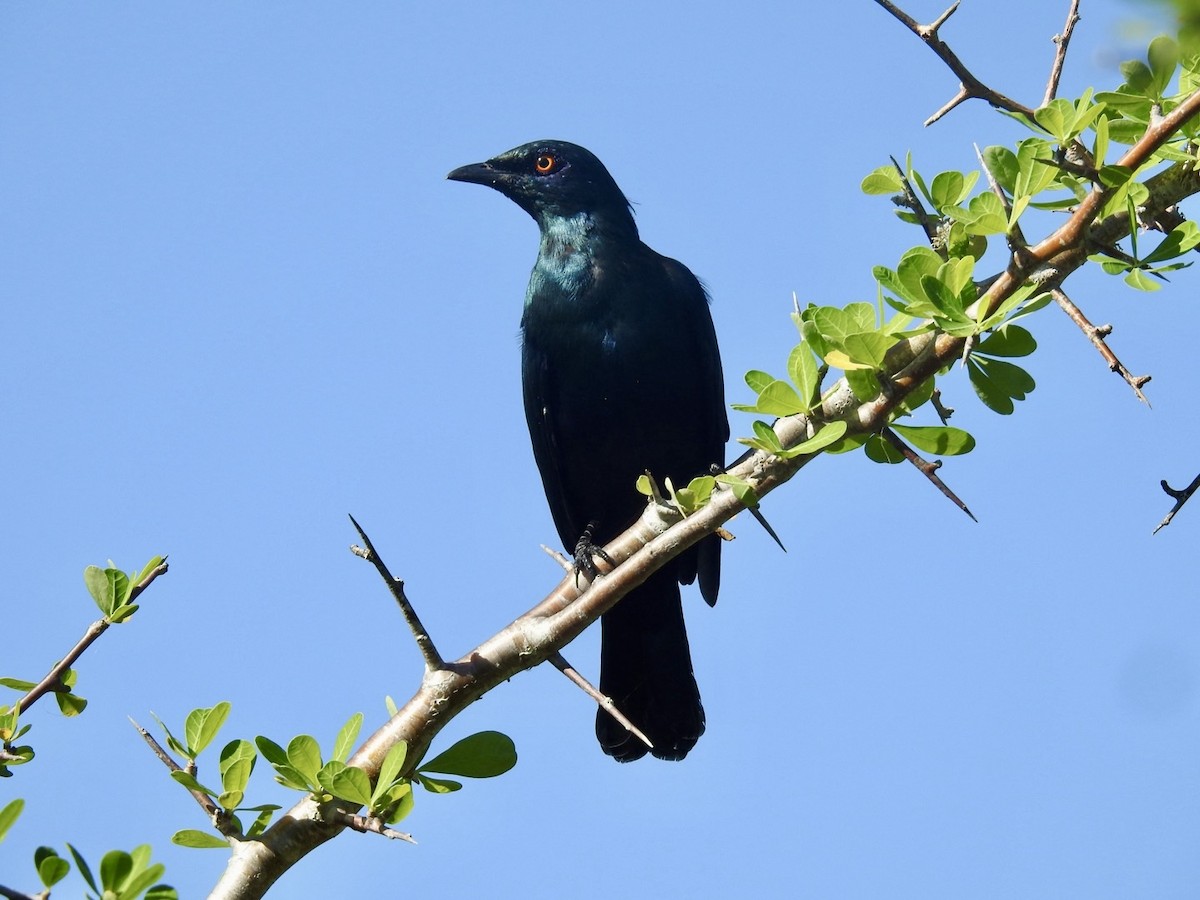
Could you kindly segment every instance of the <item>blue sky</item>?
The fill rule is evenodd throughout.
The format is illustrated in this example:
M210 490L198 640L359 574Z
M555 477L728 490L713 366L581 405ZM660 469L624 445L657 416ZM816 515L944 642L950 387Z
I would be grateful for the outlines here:
M354 513L408 589L445 655L462 654L536 602L559 578L538 545L555 539L528 444L520 401L517 324L537 231L526 215L493 192L443 181L447 171L540 136L574 140L597 152L635 203L644 239L690 266L710 286L731 403L751 399L740 378L751 367L781 371L794 338L790 301L842 304L876 296L870 267L891 264L920 236L857 186L868 171L911 150L922 172L974 167L973 144L1011 143L1025 135L1016 123L971 103L928 130L920 123L954 93L953 78L911 34L866 0L839 4L555 4L7 4L0 12L0 262L3 318L0 548L10 570L0 674L36 678L71 646L95 614L79 574L90 563L136 568L156 552L172 560L132 623L107 634L78 667L87 713L65 721L43 703L31 715L38 758L0 788L30 805L0 850L0 883L33 891L32 848L71 841L91 856L149 841L183 897L202 897L224 866L224 853L172 847L172 831L206 826L200 811L144 748L125 717L180 723L191 707L234 702L224 738L314 733L326 746L351 712L382 722L385 694L404 700L417 685L421 661L374 570L347 552ZM553 669L525 673L486 697L443 732L440 746L479 729L512 735L521 758L513 772L450 796L423 795L407 822L419 847L346 834L301 863L272 897L387 896L413 891L492 896L1111 897L1194 897L1200 886L1199 610L1193 565L1200 508L1149 536L1169 506L1157 479L1184 484L1197 472L1189 322L1196 275L1187 270L1153 296L1086 272L1067 288L1094 321L1115 323L1111 344L1132 371L1153 373L1146 409L1056 309L1036 317L1035 393L1006 419L982 408L961 376L943 387L979 447L941 471L981 520L974 525L907 467L878 467L858 455L819 459L765 505L791 552L781 555L750 521L734 521L718 607L684 598L709 731L685 763L613 764L594 745L590 704ZM943 35L984 81L1030 104L1039 102L1066 2L965 3ZM1116 85L1116 65L1155 32L1130 26L1146 7L1086 0L1063 91ZM594 676L598 634L589 631L566 655ZM292 803L260 770L250 801ZM940 5L911 3L910 12L929 21Z

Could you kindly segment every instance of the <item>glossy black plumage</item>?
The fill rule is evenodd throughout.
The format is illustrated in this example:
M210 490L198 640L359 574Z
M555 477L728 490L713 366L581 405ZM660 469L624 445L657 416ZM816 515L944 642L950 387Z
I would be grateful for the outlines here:
M523 145L482 163L455 169L448 178L487 185L510 197L538 222L541 240L521 319L523 393L532 445L557 530L567 549L593 524L595 544L602 545L628 527L642 511L645 499L633 489L637 477L647 470L680 486L722 461L728 433L719 354L706 293L687 267L648 248L639 238L628 201L600 161L586 149L567 142L548 140ZM653 741L655 757L681 760L704 731L704 715L693 673L678 585L698 579L707 603L715 603L719 586L720 540L713 536L664 567L602 617L601 691ZM598 711L596 729L603 751L623 762L643 757L647 748L606 713Z

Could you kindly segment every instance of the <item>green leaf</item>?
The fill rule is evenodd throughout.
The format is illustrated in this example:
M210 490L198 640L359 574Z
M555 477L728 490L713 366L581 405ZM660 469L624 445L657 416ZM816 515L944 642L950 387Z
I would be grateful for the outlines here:
M992 356L1009 357L1022 357L1031 354L1037 347L1036 341L1030 332L1020 326L1009 323L996 330L982 340L976 347L974 352Z
M112 850L105 854L102 858L99 868L101 887L115 892L119 891L129 877L133 870L133 860L130 854L124 851Z
M121 624L130 618L140 607L136 604L121 604L114 609L107 617L111 624Z
M862 369L858 370L845 370L845 377L855 397L860 402L868 402L880 393L881 386L875 371L870 369Z
M24 693L36 687L37 683L6 677L0 677L0 686L11 688Z
M484 731L469 736L461 740L432 760L422 764L419 770L477 778L495 777L511 769L517 763L517 754L512 740L507 735L494 731Z
M394 824L404 819L412 810L415 804L415 798L411 783L405 782L400 784L396 784L381 798L378 807L373 809L373 813L382 817L386 824Z
M85 567L84 575L85 585L102 613L106 616L114 608L116 603L113 578L111 576L115 570L110 569L105 570L93 565Z
M970 452L975 446L975 440L969 433L957 428L946 426L910 426L893 423L892 428L899 434L920 450L937 455L960 455Z
M1152 277L1144 270L1135 268L1130 270L1125 276L1124 281L1130 286L1136 289L1148 292L1152 292L1161 289L1162 282Z
M259 814L251 825L246 831L247 838L253 838L263 833L269 825L274 812L280 808L278 805L267 805L252 808L261 812Z
M316 784L317 772L322 768L322 759L318 743L314 737L302 734L295 737L290 741L287 750L287 756L289 764L303 775L310 784Z
M886 195L902 193L904 189L900 174L894 166L881 166L870 173L862 180L861 187L862 192L869 195Z
M1151 89L1155 97L1162 97L1173 76L1179 61L1179 49L1176 43L1170 38L1164 35L1155 38L1151 43L1147 53L1151 75Z
M66 845L73 858L81 876L92 890L98 894L102 892L95 881L90 868L80 853L69 842Z
M68 861L60 856L53 848L42 846L36 849L34 853L34 860L39 879L44 887L48 889L66 877L70 870L70 865Z
M370 780L365 771L356 766L349 766L335 760L327 764L322 773L331 766L341 766L328 775L322 785L334 796L358 805L367 806L371 800L371 789Z
M185 829L176 832L171 838L172 843L180 846L199 849L228 849L229 845L227 840L216 835L206 832L193 829Z
M785 416L807 411L808 405L803 401L790 384L779 380L774 380L760 393L756 407L756 411L766 415Z
M882 366L887 352L894 343L893 339L877 332L868 332L847 335L842 345L845 351L854 362L863 364L873 369L877 369Z
M1057 98L1045 106L1035 111L1035 119L1040 126L1053 136L1061 143L1065 143L1067 138L1067 117L1073 113L1072 103L1062 98Z
M87 700L73 693L61 692L54 692L54 697L61 713L67 717L73 717L80 714L87 707Z
M399 741L390 749L385 757L381 766L375 789L372 795L372 807L400 777L403 770L407 755L407 741Z
M751 370L745 374L744 378L746 383L755 394L759 394L770 384L776 380L774 377L767 373L757 370Z
M1107 117L1102 116L1095 122L1095 141L1093 145L1093 163L1096 168L1103 167L1107 155L1109 140L1109 121Z
M221 701L212 707L195 709L190 712L185 722L184 732L187 745L189 758L194 759L209 745L226 720L232 705L226 701Z
M871 434L863 446L866 456L874 462L884 464L896 464L904 461L905 457L901 451L885 438L877 434Z
M789 356L787 365L789 377L792 381L801 400L810 408L816 402L819 383L817 363L811 350L808 345L802 342L794 347Z
M6 834L20 815L23 810L25 803L24 799L17 798L12 800L0 809L0 842L2 842Z
M729 487L737 498L741 502L748 508L755 509L758 505L758 497L752 486L748 482L724 472L723 474L716 476L716 481Z
M653 492L650 479L646 474L640 475L635 483L635 487L637 491L647 497L653 497ZM739 407L735 404L733 406L735 409Z
M1200 244L1200 228L1194 221L1186 220L1169 232L1156 248L1143 259L1143 263L1152 264L1162 262L1188 253Z
M173 887L163 884L152 886L146 894L144 900L179 900L178 892Z
M209 788L200 783L196 777L181 769L179 770L174 770L169 773L170 777L190 790L199 791L213 797L217 796L219 792Z
M344 762L348 759L356 741L363 722L363 714L359 712L352 715L340 731L335 740L332 759Z
M1017 179L1019 172L1019 164L1016 156L1009 148L1001 146L990 146L985 148L982 155L987 169L1004 190L1010 195L1015 193Z
M225 792L244 792L257 760L257 754L252 743L245 740L237 739L228 743L222 750L220 755L219 768L222 784ZM233 806L240 805L239 799Z
M432 793L444 794L456 791L462 789L462 783L448 779L439 779L416 773L415 777L426 790Z
M846 434L847 424L843 421L835 421L824 424L814 436L787 450L785 456L789 458L803 454L811 454L819 451L839 441Z

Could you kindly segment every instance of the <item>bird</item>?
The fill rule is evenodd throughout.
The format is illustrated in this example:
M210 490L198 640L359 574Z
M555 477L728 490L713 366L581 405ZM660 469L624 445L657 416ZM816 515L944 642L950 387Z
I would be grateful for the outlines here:
M593 556L637 519L646 503L634 486L644 472L681 486L721 464L729 433L720 356L706 289L686 266L651 249L640 239L631 204L601 161L584 147L563 140L541 140L516 147L486 161L453 169L448 179L488 186L508 197L536 221L541 239L524 300L520 326L523 401L533 452L557 532L566 548L575 548L575 568L593 571ZM601 616L601 692L650 739L655 758L682 760L705 731L705 716L693 670L679 586L698 580L701 594L710 607L716 603L720 578L720 538L712 534L660 569ZM602 708L597 711L596 734L603 752L623 763L643 757L649 748Z

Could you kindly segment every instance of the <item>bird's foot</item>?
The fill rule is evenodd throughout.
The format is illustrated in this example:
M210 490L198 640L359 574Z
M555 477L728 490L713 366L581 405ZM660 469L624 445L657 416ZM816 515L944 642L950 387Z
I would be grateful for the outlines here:
M575 546L573 556L577 588L580 573L586 574L590 580L594 580L601 574L596 566L595 559L599 558L610 566L615 567L615 563L607 552L600 546L593 543L593 538L595 523L589 523Z

